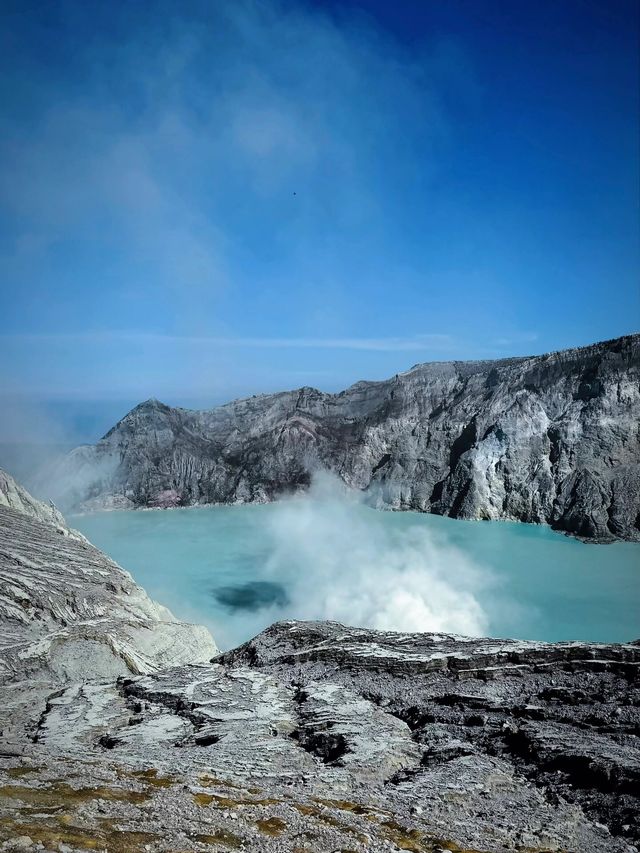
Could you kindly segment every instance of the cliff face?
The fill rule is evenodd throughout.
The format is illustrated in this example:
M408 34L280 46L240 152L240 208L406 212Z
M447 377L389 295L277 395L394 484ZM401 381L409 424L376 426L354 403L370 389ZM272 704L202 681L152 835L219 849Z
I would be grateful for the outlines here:
M635 853L638 844L640 771L639 645L553 644L372 631L328 623L280 622L234 651L218 656L208 632L176 622L108 558L83 539L38 517L47 510L24 498L28 513L0 505L0 845L3 850L85 851L100 850L129 853L248 849L257 853L328 851L449 853L552 853Z
M361 382L338 394L325 394L311 388L242 400L204 412L172 408L152 399L135 408L95 446L76 449L48 477L50 493L70 507L166 506L216 502L270 501L284 492L304 488L318 466L334 472L349 486L366 491L375 505L397 509L413 509L464 518L507 519L547 523L571 534L598 540L640 540L640 336L636 335L577 349L535 357L490 361L423 364L384 382Z
M54 506L35 499L25 488L20 485L6 472L0 469L0 507L8 508L46 523L53 524L61 535L72 535L78 538L84 538L76 531L72 531L68 528L62 515Z
M59 512L33 498L8 475L0 470L0 679L7 682L28 680L47 691L80 673L90 672L95 677L150 672L167 665L205 660L217 650L206 629L178 622L165 607L152 601L130 576L77 532L69 529Z

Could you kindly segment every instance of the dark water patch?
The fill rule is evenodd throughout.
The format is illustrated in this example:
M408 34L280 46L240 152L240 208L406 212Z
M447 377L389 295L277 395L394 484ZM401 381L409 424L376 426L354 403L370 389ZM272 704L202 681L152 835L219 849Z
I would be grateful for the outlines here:
M214 596L217 602L228 608L232 612L242 610L254 612L263 608L273 606L283 607L289 602L285 589L281 584L265 581L252 581L243 584L220 587L214 590Z

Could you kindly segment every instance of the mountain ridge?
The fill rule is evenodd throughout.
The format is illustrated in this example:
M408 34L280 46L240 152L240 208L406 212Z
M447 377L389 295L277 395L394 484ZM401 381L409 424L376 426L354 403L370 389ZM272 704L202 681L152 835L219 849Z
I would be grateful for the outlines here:
M370 386L388 383L396 376L405 376L421 368L450 365L455 367L477 365L485 366L499 364L503 366L520 363L536 359L547 359L557 356L584 353L614 344L632 343L640 340L640 332L562 350L552 350L545 353L520 356L509 356L502 358L474 359L453 359L418 362L407 369L384 379L376 380L360 379L340 391L327 392L310 385L304 385L297 388L272 392L266 392L232 399L220 404L202 409L174 406L154 397L141 401L120 419L102 438L106 438L120 422L137 409L155 404L171 409L175 409L187 412L211 411L251 400L269 398L306 391L310 391L321 395L337 397L361 386Z
M383 381L360 381L334 395L308 387L239 399L205 411L171 407L153 398L136 406L94 445L79 447L48 473L49 495L70 509L227 503L264 502L307 487L315 469L335 472L348 486L366 492L379 508L419 510L461 518L506 519L548 524L567 533L593 541L640 540L640 335L630 335L584 347L502 360L425 362Z
M206 629L179 621L165 607L150 599L129 574L92 545L82 534L70 528L58 510L35 499L7 473L0 469L0 663L1 679L31 679L34 685L63 683L85 667L91 669L93 677L152 672L163 666L205 661L218 650Z

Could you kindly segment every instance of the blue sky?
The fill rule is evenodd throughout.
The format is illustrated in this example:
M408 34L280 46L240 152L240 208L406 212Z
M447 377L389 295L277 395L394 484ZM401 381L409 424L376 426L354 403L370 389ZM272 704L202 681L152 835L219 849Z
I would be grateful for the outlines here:
M182 2L124 3L7 1L3 4L0 208L0 389L5 396L42 400L109 401L122 408L153 395L172 403L211 405L233 397L308 384L334 391L360 378L383 378L420 361L542 352L630 333L640 326L638 6L635 0L538 0L450 0L331 2Z

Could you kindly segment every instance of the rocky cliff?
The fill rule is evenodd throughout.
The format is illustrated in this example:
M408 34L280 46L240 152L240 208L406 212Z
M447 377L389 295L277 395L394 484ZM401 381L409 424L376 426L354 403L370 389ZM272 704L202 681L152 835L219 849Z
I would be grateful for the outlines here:
M159 668L174 664L207 660L217 649L206 629L178 622L165 607L152 601L127 573L89 543L80 533L69 529L58 511L35 500L8 475L0 472L0 678L8 680L29 680L31 686L40 682L44 689L90 671L94 676L153 672Z
M0 506L11 509L40 521L54 525L61 535L72 535L78 538L82 538L79 533L68 528L62 515L53 504L47 504L34 498L25 488L20 485L6 472L0 469Z
M167 506L219 502L270 501L284 492L304 488L317 467L335 472L348 486L366 491L372 503L381 507L427 511L461 518L506 519L548 523L556 528L591 540L640 539L640 336L635 335L586 347L534 357L489 361L421 364L384 382L360 382L339 394L326 394L311 388L241 400L207 411L189 411L150 400L133 409L97 445L77 448L47 476L48 493L68 507Z
M208 632L176 623L106 557L81 538L31 514L0 506L0 844L5 850L88 851L123 853L236 850L279 853L412 851L416 853L637 853L640 779L640 645L549 644L370 631L329 623L280 622L236 650L217 656Z

